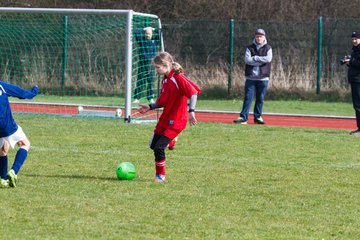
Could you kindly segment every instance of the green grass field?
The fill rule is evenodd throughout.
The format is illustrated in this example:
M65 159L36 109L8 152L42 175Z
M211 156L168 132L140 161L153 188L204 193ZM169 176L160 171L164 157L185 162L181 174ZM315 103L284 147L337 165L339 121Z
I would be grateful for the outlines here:
M358 154L359 138L351 136L343 130L315 129L244 125L199 123L196 127L188 127L180 136L179 142L174 151L167 151L167 182L163 184L152 183L154 172L153 153L147 146L155 124L127 124L115 119L96 119L36 116L16 116L17 121L23 128L32 143L32 148L28 158L19 174L18 187L14 189L0 189L2 202L0 210L3 221L0 227L1 235L9 239L277 239L357 239L360 235L360 194L359 173L360 165ZM138 175L134 181L118 181L115 172L116 166L123 161L130 161L137 167ZM15 150L9 156L11 165Z

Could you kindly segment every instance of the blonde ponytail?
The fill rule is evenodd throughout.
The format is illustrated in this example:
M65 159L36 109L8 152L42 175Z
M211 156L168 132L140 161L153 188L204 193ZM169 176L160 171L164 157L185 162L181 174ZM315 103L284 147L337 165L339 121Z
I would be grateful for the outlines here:
M183 73L183 69L181 65L179 63L175 62L173 62L172 67L174 70L174 71L176 74Z
M167 52L161 52L154 57L153 62L154 63L160 65L164 65L169 66L173 69L174 69L175 74L183 73L183 69L181 65L173 60L173 56Z

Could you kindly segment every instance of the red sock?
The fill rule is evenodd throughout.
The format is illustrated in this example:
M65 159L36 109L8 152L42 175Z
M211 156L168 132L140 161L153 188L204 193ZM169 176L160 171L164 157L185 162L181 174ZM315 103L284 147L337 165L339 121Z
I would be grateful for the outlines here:
M165 165L166 159L162 159L164 160L156 161L155 160L156 175L165 175Z

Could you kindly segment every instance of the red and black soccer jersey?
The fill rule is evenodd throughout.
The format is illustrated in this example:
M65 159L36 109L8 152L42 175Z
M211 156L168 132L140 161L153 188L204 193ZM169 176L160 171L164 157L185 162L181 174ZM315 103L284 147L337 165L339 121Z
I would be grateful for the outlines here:
M201 90L197 85L192 82L181 73L176 75L172 69L167 77L165 75L162 81L162 86L160 94L156 102L159 107L163 107L163 111L159 119L159 121L155 129L155 133L161 135L164 133L164 129L171 129L177 132L181 132L186 126L188 119L187 99L188 99L195 94L199 94ZM172 139L174 136L166 136Z

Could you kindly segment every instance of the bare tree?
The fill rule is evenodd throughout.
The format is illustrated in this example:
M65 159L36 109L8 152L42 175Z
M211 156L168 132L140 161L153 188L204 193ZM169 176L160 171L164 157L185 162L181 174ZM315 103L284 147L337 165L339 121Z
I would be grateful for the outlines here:
M358 9L360 0L320 0L316 1L310 0L271 0L259 0L255 1L251 0L215 0L211 1L205 0L127 0L120 1L116 0L82 0L78 1L68 0L2 0L0 3L0 7L39 7L62 8L86 8L109 9L132 9L136 11L153 13L163 18L215 20L223 20L233 18L239 20L278 21L312 21L320 16L338 18L336 17L349 18L360 17L360 12Z

